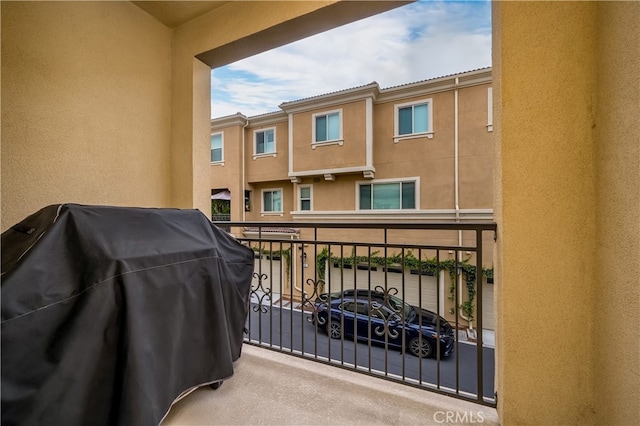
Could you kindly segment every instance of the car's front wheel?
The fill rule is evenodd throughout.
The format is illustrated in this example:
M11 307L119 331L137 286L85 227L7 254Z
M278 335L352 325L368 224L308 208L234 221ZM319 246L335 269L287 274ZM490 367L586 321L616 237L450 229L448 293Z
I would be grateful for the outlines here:
M433 345L426 338L415 337L410 340L408 346L410 351L412 355L422 358L427 358L433 356Z
M332 338L337 339L341 338L342 334L342 330L341 325L339 321L334 320L330 322L329 327L329 336Z

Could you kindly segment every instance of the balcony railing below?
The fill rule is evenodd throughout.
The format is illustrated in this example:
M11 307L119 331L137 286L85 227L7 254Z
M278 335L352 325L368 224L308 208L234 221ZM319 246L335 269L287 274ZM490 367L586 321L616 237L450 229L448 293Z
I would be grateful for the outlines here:
M246 343L450 396L489 406L496 405L493 381L495 370L492 324L492 301L493 281L492 254L496 228L495 223L441 223L395 224L225 222L239 241L255 250L255 265Z

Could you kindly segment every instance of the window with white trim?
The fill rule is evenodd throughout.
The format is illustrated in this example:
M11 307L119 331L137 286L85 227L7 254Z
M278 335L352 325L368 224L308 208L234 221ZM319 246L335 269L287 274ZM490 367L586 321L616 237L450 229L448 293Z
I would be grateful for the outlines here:
M299 204L299 211L310 211L313 209L312 204L312 185L305 185L303 186L298 186Z
M263 213L282 213L283 209L282 204L282 189L266 189L262 191L262 209Z
M255 155L259 155L274 154L276 151L276 142L275 137L276 135L275 128L270 128L272 129L258 130L254 132L254 139L255 143L254 145Z
M409 103L395 105L395 136L396 142L402 138L411 137L418 137L425 136L431 138L433 133L432 112L432 99L426 99L420 101Z
M219 163L224 160L223 153L223 133L216 133L211 135L211 163Z
M395 210L416 209L417 203L417 198L416 191L417 185L415 180L409 180L405 181L387 181L376 183L358 183L358 190L359 210Z
M340 110L326 112L313 115L313 143L323 143L342 140L342 111Z

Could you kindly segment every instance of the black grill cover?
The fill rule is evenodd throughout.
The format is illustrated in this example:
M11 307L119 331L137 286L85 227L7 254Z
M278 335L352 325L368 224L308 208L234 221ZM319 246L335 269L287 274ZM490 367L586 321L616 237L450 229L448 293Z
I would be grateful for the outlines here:
M46 207L2 234L1 369L1 416L3 425L158 425L176 399L193 388L228 378L233 374L233 362L240 356L253 270L253 252L212 224L197 210L125 208L66 204Z

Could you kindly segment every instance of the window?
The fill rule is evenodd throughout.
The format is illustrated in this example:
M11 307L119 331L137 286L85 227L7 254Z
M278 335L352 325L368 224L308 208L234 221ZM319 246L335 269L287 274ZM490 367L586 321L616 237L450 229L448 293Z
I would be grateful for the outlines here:
M211 135L211 163L218 163L223 161L223 133L217 133Z
M250 213L251 209L251 195L252 191L248 190L246 190L245 189L244 194L245 211Z
M270 189L262 191L263 207L263 213L282 213L282 189Z
M416 103L396 105L395 112L396 117L395 122L395 132L396 142L404 136L423 136L432 137L433 130L432 127L432 103L430 98Z
M269 154L273 154L276 152L275 139L275 129L269 129L265 130L257 131L254 133L255 147L255 155Z
M298 186L299 196L299 211L312 211L312 186Z
M356 313L362 315L368 315L368 310L366 304L362 303L350 302L345 302L342 306L343 311L348 312Z
M326 113L316 114L313 115L313 143L320 143L334 141L338 141L342 139L341 132L341 110Z
M375 183L359 184L359 209L363 210L416 209L416 181L404 181L402 182L391 182Z

